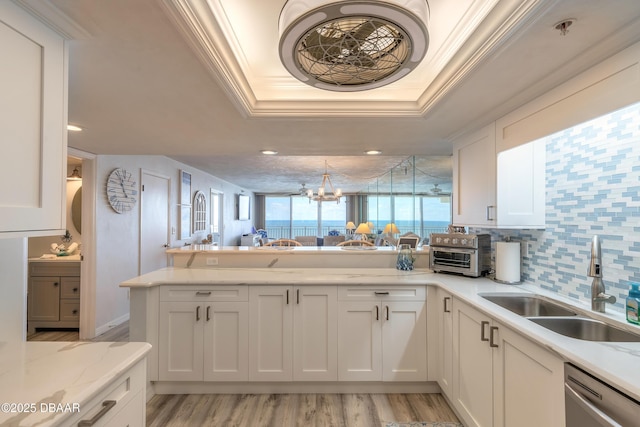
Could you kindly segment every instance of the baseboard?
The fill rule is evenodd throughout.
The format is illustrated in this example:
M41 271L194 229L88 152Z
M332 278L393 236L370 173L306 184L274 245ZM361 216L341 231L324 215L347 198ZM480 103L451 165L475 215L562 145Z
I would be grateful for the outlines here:
M405 383L363 382L269 382L223 382L153 382L154 394L294 394L323 393L332 394L355 393L375 394L380 393L440 393L440 388L436 382L409 382Z
M96 336L102 335L111 329L122 324L123 323L129 320L130 316L130 314L128 313L124 315L111 321L106 324L96 328Z

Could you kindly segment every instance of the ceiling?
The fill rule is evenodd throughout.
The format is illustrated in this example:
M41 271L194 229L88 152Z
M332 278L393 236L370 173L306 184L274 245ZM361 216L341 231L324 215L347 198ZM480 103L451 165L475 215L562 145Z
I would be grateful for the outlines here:
M97 154L140 155L165 155L254 192L275 193L295 192L302 183L317 188L327 160L333 182L346 192L362 190L368 182L413 156L419 159L435 156L426 173L415 177L422 185L444 184L451 171L439 169L451 154L451 139L496 119L640 39L640 3L636 0L457 0L430 0L430 47L424 62L406 77L385 87L363 92L339 93L308 87L287 74L278 57L278 15L286 0L50 0L15 0L69 38L69 122L84 127L83 131L69 134L69 147ZM566 17L576 20L564 37L553 27ZM263 149L277 150L279 155L269 158L258 153ZM382 156L365 157L364 150L381 149Z

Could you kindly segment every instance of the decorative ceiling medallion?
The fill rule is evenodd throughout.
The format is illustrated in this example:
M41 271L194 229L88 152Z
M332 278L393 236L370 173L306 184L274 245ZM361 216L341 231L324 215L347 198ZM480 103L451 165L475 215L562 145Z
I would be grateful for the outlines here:
M322 89L346 92L359 91L377 88L393 82L405 76L421 62L427 51L429 40L427 24L429 14L427 0L403 0L383 1L288 0L280 14L280 58L286 69L297 79L309 85Z

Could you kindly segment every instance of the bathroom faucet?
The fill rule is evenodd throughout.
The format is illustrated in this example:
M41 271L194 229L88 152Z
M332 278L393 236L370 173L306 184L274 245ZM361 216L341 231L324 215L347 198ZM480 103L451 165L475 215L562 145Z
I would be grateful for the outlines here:
M605 313L605 303L615 303L617 299L613 296L605 294L604 282L602 280L602 263L601 246L599 237L595 235L592 240L591 249L591 257L587 275L594 278L591 287L591 307L593 311Z

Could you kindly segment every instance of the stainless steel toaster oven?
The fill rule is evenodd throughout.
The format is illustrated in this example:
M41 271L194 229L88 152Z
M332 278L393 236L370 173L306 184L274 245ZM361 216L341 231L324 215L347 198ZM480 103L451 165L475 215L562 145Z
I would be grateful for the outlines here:
M488 274L491 269L491 238L489 234L434 233L430 235L429 262L430 269L436 272L443 272L456 273L471 277L479 277Z

